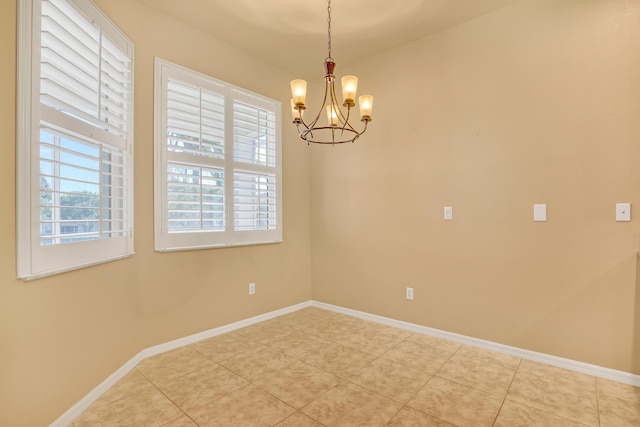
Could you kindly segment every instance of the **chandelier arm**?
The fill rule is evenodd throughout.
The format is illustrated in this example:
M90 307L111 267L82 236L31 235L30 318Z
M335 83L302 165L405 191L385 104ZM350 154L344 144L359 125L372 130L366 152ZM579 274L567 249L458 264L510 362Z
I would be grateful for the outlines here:
M346 118L340 107L338 102L338 98L335 92L335 85L332 85L332 91L331 96L332 102L335 106L339 120L342 124L342 131L344 132L345 129L348 128L352 131L358 133L355 129L349 122L350 112L350 108L347 108L347 115Z
M316 129L316 125L321 116L324 112L327 101L327 94L330 93L332 86L333 88L332 81L332 76L326 76L324 98L321 106L316 116L312 122L308 125L309 126L305 125L309 131L310 130Z

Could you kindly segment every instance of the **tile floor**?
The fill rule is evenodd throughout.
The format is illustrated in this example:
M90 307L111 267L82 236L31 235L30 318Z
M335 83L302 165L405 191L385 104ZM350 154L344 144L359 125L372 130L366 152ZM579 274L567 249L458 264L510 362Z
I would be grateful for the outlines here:
M606 426L640 426L640 388L634 387L390 327L313 307L304 309L146 359L106 393L74 422L73 426L304 426Z

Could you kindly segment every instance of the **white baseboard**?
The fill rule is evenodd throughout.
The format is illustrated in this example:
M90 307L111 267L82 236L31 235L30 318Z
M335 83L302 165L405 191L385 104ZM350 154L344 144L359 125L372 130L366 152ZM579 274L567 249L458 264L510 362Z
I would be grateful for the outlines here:
M301 303L266 313L206 331L144 349L128 361L56 420L49 427L65 427L69 425L91 405L143 360L149 357L159 354L190 344L226 333L286 314L293 312L312 305L312 300Z
M453 333L380 316L329 304L316 301L312 301L312 306L391 326L410 331L439 338L520 358L570 370L634 386L640 387L640 375L625 372L573 360L527 350Z
M50 425L50 427L67 427L92 404L143 360L149 357L159 354L193 343L229 332L305 308L311 306L414 332L517 357L623 383L640 387L640 375L633 374L523 349L453 333L355 310L311 300L243 320L148 348L141 351L106 379Z

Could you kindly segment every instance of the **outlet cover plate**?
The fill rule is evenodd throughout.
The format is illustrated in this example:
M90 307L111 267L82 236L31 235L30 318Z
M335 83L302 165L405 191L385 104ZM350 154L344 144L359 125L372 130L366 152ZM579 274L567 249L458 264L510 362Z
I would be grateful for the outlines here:
M616 221L621 222L626 222L631 221L631 204L629 203L617 203L616 206Z
M533 218L535 222L543 222L547 221L547 205L545 204L534 204L533 207Z

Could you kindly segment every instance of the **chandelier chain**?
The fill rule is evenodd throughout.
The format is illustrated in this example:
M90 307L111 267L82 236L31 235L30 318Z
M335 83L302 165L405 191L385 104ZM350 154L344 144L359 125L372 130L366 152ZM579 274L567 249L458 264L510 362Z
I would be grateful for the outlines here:
M328 24L328 57L327 59L333 60L332 56L331 35L331 0L328 0L328 4L327 9L328 16L327 20Z

